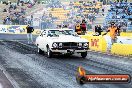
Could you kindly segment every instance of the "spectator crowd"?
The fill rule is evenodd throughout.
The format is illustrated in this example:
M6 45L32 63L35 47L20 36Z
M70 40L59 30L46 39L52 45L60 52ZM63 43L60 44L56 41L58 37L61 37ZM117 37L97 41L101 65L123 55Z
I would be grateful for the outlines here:
M32 19L31 18L30 20L26 18L26 10L27 8L31 8L35 3L33 4L29 2L25 2L22 0L18 0L18 2L17 3L13 3L9 1L7 2L3 2L3 4L7 5L5 6L9 8L4 8L3 10L3 14L4 13L9 15L3 19L3 24L8 25L22 25L31 24ZM32 14L31 17L32 18Z
M116 26L122 28L123 31L126 31L127 27L131 25L132 25L132 20L131 22L132 18L132 3L124 2L125 1L121 2L115 2L111 3L111 7L109 11L108 16L107 16L105 21L106 21L104 25L105 26L109 26L111 22L115 22Z

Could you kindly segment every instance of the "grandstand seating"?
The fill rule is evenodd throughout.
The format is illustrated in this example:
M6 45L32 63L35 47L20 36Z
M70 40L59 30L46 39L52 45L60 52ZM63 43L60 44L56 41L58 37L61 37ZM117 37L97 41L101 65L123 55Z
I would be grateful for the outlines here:
M26 10L26 15L24 16L29 16L34 13L41 9L42 9L42 5L41 4L37 5L34 5L33 8L27 8L27 5L21 6L17 6L17 10L14 11L20 11L21 8L25 8ZM1 9L0 7L0 24L3 24L3 19L8 16L9 16L9 12L4 12L2 11L6 8L8 11L9 5L1 4L0 5Z
M31 8L26 8L26 14L27 12L26 16L30 16L32 14L36 13L37 11L41 11L43 9L43 5L39 4L38 4L36 5L35 5Z
M52 17L56 17L59 18L55 21L55 25L56 23L57 25L62 23L64 21L68 19L66 15L69 13L69 10L65 10L62 8L55 8L53 9L49 9L48 13L49 12L51 15L52 13Z
M104 16L102 16L102 11L100 9L98 17L97 16L93 26L98 25L104 26L103 25L105 21L105 19L108 13L109 8L110 10L110 5L106 5L105 7L107 7L105 9Z
M120 6L113 6L113 4L112 4L110 9L106 17L104 24L106 26L108 26L109 23L113 21L117 23L118 24L122 23L123 21L126 25L126 29L130 29L129 30L131 29L132 31L132 25L128 25L129 19L130 18L132 18L132 5L130 6L129 7L130 13L131 15L127 15L124 11L123 13L124 9L123 6L126 7L127 7L129 3L122 3L124 4L119 3L116 5L120 4L118 5L122 5ZM122 19L122 17L123 17L123 18Z
M4 23L3 22L3 19L10 14L6 13L8 12L3 12L4 9L10 7L4 4L0 4L0 24Z
M48 13L49 11L50 15L51 13L53 17L57 17L58 18L55 22L55 23L60 24L64 21L67 20L68 20L68 18L67 14L71 12L69 11L72 9L67 10L66 8L65 10L62 8L56 8L52 9L49 9ZM85 7L81 4L83 3L75 2L74 1L73 6L78 8L74 8L75 11L79 10L78 9L79 6L80 7L84 9L85 8L92 8L90 9L95 8L101 8L101 4L103 4L99 2L98 1L96 5L90 6L85 6ZM62 4L66 5L64 6L69 6L70 3L68 2L63 2ZM87 14L91 12L88 10L84 12L83 13L83 14ZM75 16L78 14L74 13Z

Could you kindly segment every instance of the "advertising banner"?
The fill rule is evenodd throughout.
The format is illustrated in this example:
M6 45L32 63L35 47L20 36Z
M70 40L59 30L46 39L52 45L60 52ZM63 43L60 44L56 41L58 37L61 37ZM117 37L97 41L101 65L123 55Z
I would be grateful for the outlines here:
M0 33L7 33L8 32L7 27L6 25L0 25Z
M13 33L18 34L25 33L26 30L26 26L24 25L9 25L7 26L8 30L9 33Z
M13 34L11 33L16 34L21 34L26 33L26 25L0 25L0 33L10 33Z

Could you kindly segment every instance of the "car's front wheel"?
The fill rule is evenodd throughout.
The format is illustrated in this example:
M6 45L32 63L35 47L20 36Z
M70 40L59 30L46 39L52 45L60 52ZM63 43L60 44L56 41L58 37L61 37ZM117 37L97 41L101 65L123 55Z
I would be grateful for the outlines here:
M49 49L51 48L47 48L47 57L50 58L51 58L53 54L51 50Z
M85 58L87 56L87 52L82 52L81 54L82 58Z

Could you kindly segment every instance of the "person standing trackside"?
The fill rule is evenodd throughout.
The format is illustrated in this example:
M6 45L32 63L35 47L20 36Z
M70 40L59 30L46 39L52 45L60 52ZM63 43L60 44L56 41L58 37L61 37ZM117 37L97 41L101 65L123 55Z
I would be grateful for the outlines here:
M75 26L75 32L79 35L81 35L81 27L79 22L77 22Z
M102 29L100 25L96 25L98 26L95 26L95 32L96 34L94 35L98 36L101 35Z
M27 29L27 34L28 44L32 44L33 42L32 33L34 30L34 28L29 25L25 28Z
M116 27L114 22L111 23L111 28L110 26L105 34L102 35L106 35L109 31L110 32L111 42L110 48L111 50L111 46L115 43L116 43L117 39L117 27Z
M98 29L99 31L98 32L100 36L102 31L103 33L103 31L101 27L101 25L98 25Z
M81 26L81 31L82 33L81 34L85 35L86 31L86 24L85 20L82 20L82 23L80 24Z

